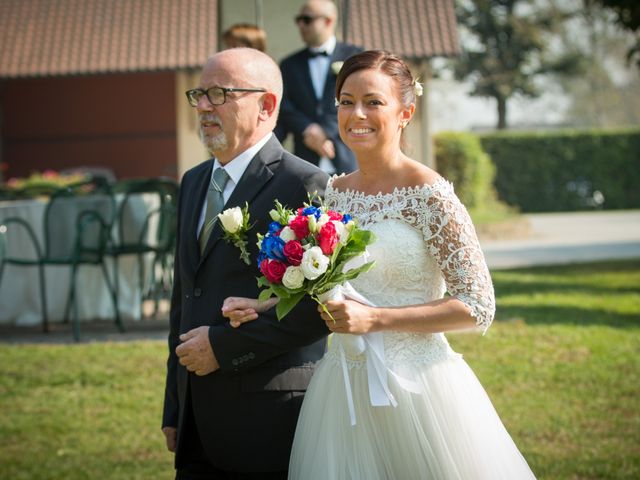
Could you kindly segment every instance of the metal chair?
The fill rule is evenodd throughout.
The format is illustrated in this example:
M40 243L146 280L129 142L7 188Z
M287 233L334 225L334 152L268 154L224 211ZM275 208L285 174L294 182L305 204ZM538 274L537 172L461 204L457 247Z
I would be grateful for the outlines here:
M96 179L77 183L57 190L49 198L45 209L43 231L44 235L43 245L39 243L34 228L21 218L11 217L0 221L0 229L7 238L22 228L30 240L35 253L34 257L25 258L13 256L7 251L0 263L0 283L1 285L5 265L10 264L19 266L38 267L43 325L43 330L48 333L49 327L45 266L69 266L71 270L70 288L65 311L65 319L69 319L69 311L73 308L73 333L76 341L80 340L80 331L76 279L78 269L82 265L100 265L114 306L115 322L121 332L123 327L117 308L117 301L115 291L103 261L110 238L110 232L115 210L115 205L111 190L105 181Z
M114 258L114 273L116 281L116 291L119 295L119 258L124 255L136 255L138 262L138 273L141 296L141 306L144 299L149 297L146 292L150 292L154 300L154 314L157 314L160 292L166 288L170 288L171 278L170 268L175 239L177 194L178 186L175 180L166 178L151 178L120 181L114 187L118 205L116 220L116 237L106 254ZM151 255L149 288L145 290L145 259L146 255ZM148 204L154 204L149 211ZM158 271L160 278L156 278Z

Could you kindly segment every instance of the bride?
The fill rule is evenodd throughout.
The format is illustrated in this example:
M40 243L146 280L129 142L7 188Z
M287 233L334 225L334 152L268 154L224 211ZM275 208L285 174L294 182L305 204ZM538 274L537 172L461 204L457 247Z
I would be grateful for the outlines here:
M289 479L352 479L356 480L419 479L519 480L535 478L505 428L481 385L462 357L451 349L443 332L467 329L486 330L493 320L495 305L491 278L468 213L455 194L452 185L429 168L405 155L401 149L402 132L414 114L416 96L423 92L400 57L374 49L352 56L345 62L337 78L338 120L341 138L357 156L358 171L329 179L324 203L333 210L352 214L362 228L373 230L378 240L368 248L377 266L350 283L371 305L348 299L328 301L326 305L335 322L319 308L320 315L335 335L309 386L298 422L290 462ZM374 333L382 336L390 406L371 406L367 356L373 353L351 349L356 334L365 337ZM227 299L223 310L235 328L257 316L256 312L272 305L235 297Z

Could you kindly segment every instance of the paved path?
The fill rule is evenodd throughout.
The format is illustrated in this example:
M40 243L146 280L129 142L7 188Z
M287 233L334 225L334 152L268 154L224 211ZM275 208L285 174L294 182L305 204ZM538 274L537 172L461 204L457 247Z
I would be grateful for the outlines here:
M626 211L530 214L525 216L529 222L531 230L530 235L524 239L499 241L493 240L481 241L489 268L508 268L541 265L562 264L614 259L640 258L640 209Z
M561 264L600 260L632 258L640 258L640 210L607 212L540 214L526 215L530 228L530 235L524 239L499 241L493 240L481 241L490 268L494 269L541 265ZM126 326L126 334L120 334L113 323L107 321L83 323L81 329L83 342L101 341L166 340L168 331L168 316L165 312L156 320L147 319L139 322L129 322ZM0 342L15 343L45 342L50 343L73 343L70 324L53 324L50 334L44 334L39 326L29 327L19 327L0 325Z

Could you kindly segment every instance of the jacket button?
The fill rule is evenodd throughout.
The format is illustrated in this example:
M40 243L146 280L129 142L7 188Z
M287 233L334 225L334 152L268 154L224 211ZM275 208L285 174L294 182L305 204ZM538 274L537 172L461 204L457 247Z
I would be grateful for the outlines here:
M196 288L195 288L193 293L196 298L201 296L202 294L202 289L198 287Z

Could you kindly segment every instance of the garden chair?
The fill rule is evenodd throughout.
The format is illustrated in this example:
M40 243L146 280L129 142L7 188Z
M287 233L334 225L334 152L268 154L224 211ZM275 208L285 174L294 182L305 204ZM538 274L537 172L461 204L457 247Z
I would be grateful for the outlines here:
M116 294L120 294L119 275L119 258L124 255L137 255L137 260L141 307L147 292L151 292L154 300L154 314L157 313L160 292L168 287L171 282L170 276L171 258L175 240L177 195L178 187L175 180L166 178L150 178L120 181L114 187L118 206L116 218L116 237L109 248L108 255L114 258L114 276L116 280ZM148 288L145 288L145 257L151 255ZM154 204L148 211L148 203Z
M108 185L103 180L89 180L58 189L50 197L45 208L43 220L43 240L41 244L34 228L21 218L13 217L0 220L0 229L4 231L8 241L12 233L22 229L32 245L35 255L25 258L13 256L7 251L0 264L0 285L3 279L4 268L6 264L38 268L39 275L43 328L44 332L49 332L49 320L47 306L47 295L45 266L67 266L71 268L70 286L65 311L65 319L69 319L69 311L73 308L73 334L76 341L80 340L80 331L76 279L78 270L81 265L100 265L114 307L115 323L122 332L123 328L117 308L115 291L103 261L109 240L115 209L114 199Z

